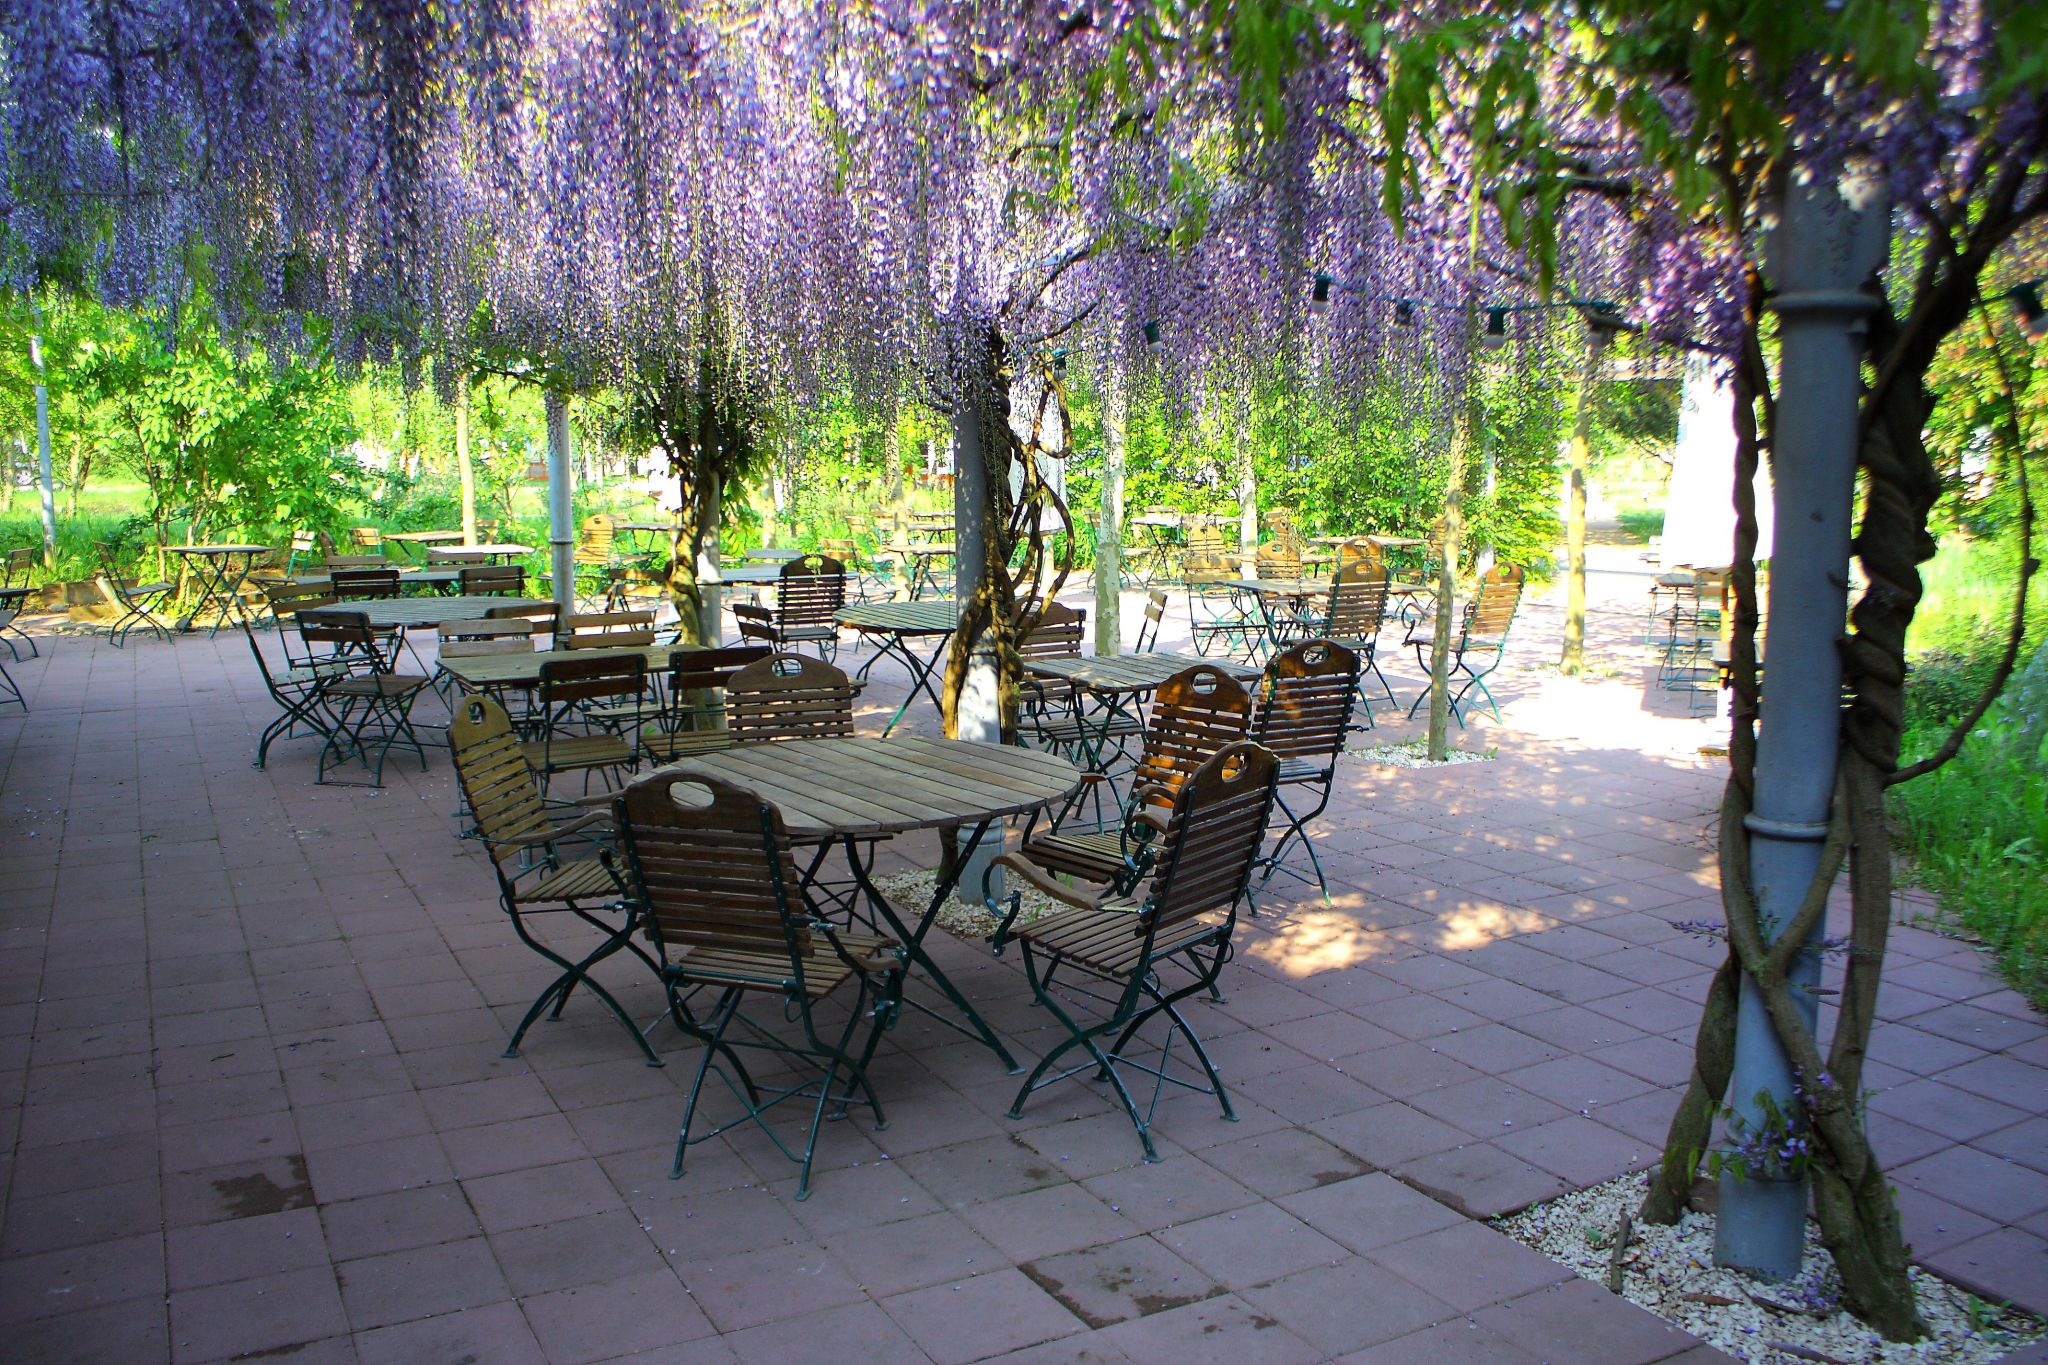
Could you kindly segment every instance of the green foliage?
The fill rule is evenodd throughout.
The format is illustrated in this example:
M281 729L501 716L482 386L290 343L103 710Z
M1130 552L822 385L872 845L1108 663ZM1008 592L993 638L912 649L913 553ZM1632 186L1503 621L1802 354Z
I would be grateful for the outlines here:
M2038 1005L2048 1006L2048 785L2040 777L2048 768L2048 592L2036 579L2021 667L2001 697L1969 735L1956 758L1940 769L1895 789L1897 838L1917 878L1937 894L1947 917L1994 949L2004 974ZM2009 537L1994 542L1951 536L1923 571L1927 591L1913 629L1904 757L1909 763L1935 750L1984 692L2005 642L2002 623L2010 617L2017 550Z

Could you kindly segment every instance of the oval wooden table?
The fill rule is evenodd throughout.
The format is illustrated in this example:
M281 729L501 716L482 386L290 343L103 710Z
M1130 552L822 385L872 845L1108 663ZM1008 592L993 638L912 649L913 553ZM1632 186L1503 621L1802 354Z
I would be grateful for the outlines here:
M1082 785L1080 770L1058 754L1010 745L913 737L878 739L856 737L747 745L666 766L642 781L704 774L742 785L778 807L791 838L798 843L843 846L859 891L962 1019L965 1027L906 996L904 1002L989 1047L1012 1073L1020 1069L1004 1044L923 948L924 939L959 878L964 858L939 876L930 902L912 923L873 886L856 846L859 841L928 829L960 827L962 848L977 848L995 821L1065 800Z

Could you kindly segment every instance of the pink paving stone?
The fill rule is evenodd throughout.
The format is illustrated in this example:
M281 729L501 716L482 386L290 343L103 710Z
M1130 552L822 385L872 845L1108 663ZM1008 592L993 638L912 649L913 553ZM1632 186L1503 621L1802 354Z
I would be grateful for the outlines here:
M1367 1253L1367 1260L1392 1271L1462 1311L1470 1312L1543 1286L1559 1283L1573 1273L1566 1267L1481 1224L1466 1222L1412 1239L1385 1245Z
M1940 1274L1986 1299L2004 1300L2035 1314L2048 1313L2048 1239L2008 1226L1926 1257L1926 1264Z
M1078 1333L1084 1324L1021 1271L1008 1269L885 1298L880 1306L937 1365L957 1365Z
M1175 1365L1294 1365L1319 1359L1318 1349L1236 1296L1224 1295L1112 1326L1085 1345L1090 1348L1099 1343L1118 1352L1114 1359ZM1048 1365L1054 1360L1078 1362L1099 1358L1077 1351L1073 1356L1045 1356Z

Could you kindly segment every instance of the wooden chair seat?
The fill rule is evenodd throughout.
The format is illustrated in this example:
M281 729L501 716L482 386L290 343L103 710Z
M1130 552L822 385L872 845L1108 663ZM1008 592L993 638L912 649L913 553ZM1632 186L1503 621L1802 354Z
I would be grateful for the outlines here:
M405 696L426 686L429 680L423 676L375 673L371 674L354 674L334 680L322 690L325 696L392 698Z
M631 744L619 736L607 734L557 736L551 742L533 741L522 744L521 749L528 762L538 768L544 764L552 770L628 765L636 760Z
M787 993L796 987L790 973L791 957L786 951L748 951L740 948L695 946L679 958L671 971L680 982ZM802 962L803 988L811 1000L823 999L855 973L822 936L809 945ZM894 971L900 966L894 940L878 936L841 932L837 939L851 957L873 972Z
M1072 909L1052 914L1017 931L1013 937L1107 978L1123 979L1146 957L1145 939L1135 918L1140 908L1132 903L1109 903L1094 909ZM1156 958L1178 952L1226 929L1226 922L1219 916L1203 916L1161 929L1153 942L1152 956Z
M595 857L565 863L548 871L532 884L515 888L514 903L520 905L548 902L565 902L589 899L616 899L617 884L611 872Z
M1125 869L1122 834L1115 829L1088 833L1053 833L1028 840L1020 851L1032 862L1054 874L1071 876L1097 884L1107 883Z

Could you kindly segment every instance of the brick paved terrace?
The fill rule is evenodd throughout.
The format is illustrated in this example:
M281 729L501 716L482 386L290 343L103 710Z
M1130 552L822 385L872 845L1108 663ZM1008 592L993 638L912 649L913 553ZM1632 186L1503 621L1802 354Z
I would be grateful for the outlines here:
M1723 728L1647 685L1633 633L1642 580L1614 575L1596 633L1602 676L1558 679L1554 605L1527 609L1498 682L1505 715L1464 735L1496 760L1419 772L1347 759L1317 841L1335 893L1330 905L1279 880L1241 931L1223 1002L1191 1007L1236 1096L1239 1123L1192 1094L1163 1103L1153 1166L1101 1087L1074 1079L1005 1119L1016 1082L986 1053L913 1013L885 1040L875 1076L892 1122L828 1124L809 1201L794 1201L795 1170L748 1128L697 1147L684 1180L667 1177L693 1050L665 1023L650 1035L672 1064L645 1067L613 1020L583 997L506 1060L505 1034L553 971L512 937L480 848L457 837L448 755L393 763L384 791L314 787L312 743L281 743L266 774L249 767L256 733L273 714L239 634L113 647L87 635L44 640L44 658L11 666L33 709L0 711L0 1325L9 1361L918 1361L1700 1363L1725 1357L1489 1228L1486 1217L1651 1165L1684 1076L1699 1003L1720 948L1671 926L1718 915L1711 837ZM1920 1261L1985 1296L2048 1311L2048 1029L1967 945L1909 926L1896 933L1870 1072L1874 1132ZM1022 1057L1052 1038L1013 959L935 932L932 948ZM651 978L615 958L602 974L643 1020L662 1009ZM885 665L863 703L863 725L878 729L903 684ZM930 861L929 841L902 840L883 869ZM1415 693L1413 660L1389 669L1404 700Z

